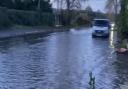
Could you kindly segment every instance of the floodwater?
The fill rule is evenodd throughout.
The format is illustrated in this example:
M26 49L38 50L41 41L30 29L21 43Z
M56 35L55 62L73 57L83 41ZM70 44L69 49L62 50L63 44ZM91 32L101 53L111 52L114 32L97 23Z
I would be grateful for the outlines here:
M53 33L43 36L29 36L12 38L1 40L0 41L0 89L87 89L89 86L89 73L92 72L96 79L95 80L96 84L95 82L96 89L120 89L119 86L121 84L127 84L128 80L128 58L126 55L120 54L117 58L116 54L112 53L113 48L110 48L109 43L109 39L96 38L92 38L91 36L91 32L90 28L83 28L80 30L71 29L70 31L64 32L57 32Z

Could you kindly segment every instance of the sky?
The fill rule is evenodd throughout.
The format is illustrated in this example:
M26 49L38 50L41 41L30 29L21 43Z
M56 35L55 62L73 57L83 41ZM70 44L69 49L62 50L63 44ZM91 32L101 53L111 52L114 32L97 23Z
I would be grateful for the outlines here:
M106 0L90 0L87 2L85 3L87 4L83 3L82 8L83 9L84 9L87 7L85 6L89 6L87 5L91 6L94 11L101 10L99 11L105 12L105 6ZM54 2L53 7L56 8L56 4Z
M107 0L89 0L87 3L87 5L91 6L94 11L101 10L99 11L105 12L105 4ZM84 8L85 8L85 7L84 6Z

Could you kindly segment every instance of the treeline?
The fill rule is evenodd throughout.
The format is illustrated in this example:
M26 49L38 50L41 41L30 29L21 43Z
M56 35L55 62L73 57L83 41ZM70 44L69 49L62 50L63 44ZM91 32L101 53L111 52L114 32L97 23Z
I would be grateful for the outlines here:
M18 24L19 25L36 26L43 25L52 26L56 25L58 21L56 20L59 20L59 24L63 25L64 26L75 26L86 25L90 25L92 20L95 18L105 18L106 16L106 14L104 14L101 12L100 11L94 12L93 11L91 8L92 7L87 7L86 10L70 10L70 13L68 10L62 9L61 11L57 9L52 9L50 2L50 0L0 0L0 27L4 26L5 27L12 25ZM59 11L61 12L58 12ZM60 14L57 14L58 13Z
M50 1L38 0L0 0L0 27L9 27L13 25L21 25L34 26L45 25L50 26L54 25L55 17L52 11L52 8L50 3L48 2Z
M0 8L0 27L9 27L15 25L19 25L34 26L53 26L55 21L55 17L54 14L50 13L40 13L37 11L26 11L20 10L10 9L4 8Z
M95 18L107 18L107 14L105 13L99 12L101 11L95 11L94 13L94 11L90 9L91 10L85 9L87 10L70 10L70 14L69 15L67 14L67 10L62 10L59 16L60 23L63 25L74 25L72 26L76 25L74 26L86 25L84 26L88 25L91 25L92 24L92 20ZM70 20L70 24L66 21L69 21ZM69 16L70 18L67 17Z
M49 0L45 1L47 0L0 0L0 6L2 7L6 7L10 9L25 10L34 10L34 11L38 9L39 9L43 12L52 12L52 10L51 5Z

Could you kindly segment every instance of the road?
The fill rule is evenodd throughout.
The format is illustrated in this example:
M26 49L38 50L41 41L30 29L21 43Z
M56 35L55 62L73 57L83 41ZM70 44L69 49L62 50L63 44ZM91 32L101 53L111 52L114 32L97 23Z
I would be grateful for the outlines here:
M119 89L119 85L122 84L127 84L128 80L128 72L127 67L128 69L127 61L128 63L127 57L122 54L120 54L117 58L116 54L112 54L112 50L109 45L109 39L95 38L93 39L91 36L91 32L90 28L81 28L81 30L77 30L73 29L67 32L57 32L45 35L46 36L28 36L12 38L1 40L0 41L0 89L87 89L89 86L88 81L89 83L89 73L92 72L96 79L96 89Z

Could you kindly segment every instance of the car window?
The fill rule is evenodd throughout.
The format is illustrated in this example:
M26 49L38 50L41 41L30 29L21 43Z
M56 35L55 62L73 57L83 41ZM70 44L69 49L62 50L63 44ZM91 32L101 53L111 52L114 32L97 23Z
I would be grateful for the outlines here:
M109 22L106 20L94 20L94 26L95 26L108 27L109 26Z

